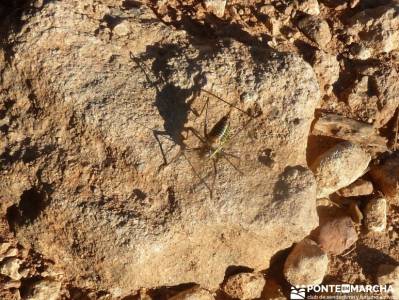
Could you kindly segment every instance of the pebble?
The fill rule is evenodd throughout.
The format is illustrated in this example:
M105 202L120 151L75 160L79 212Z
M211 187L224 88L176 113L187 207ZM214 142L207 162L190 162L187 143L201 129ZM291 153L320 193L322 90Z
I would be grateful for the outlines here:
M320 155L313 163L310 167L315 175L317 183L317 198L322 198L327 196L350 184L363 175L367 168L371 159L370 155L367 153L359 146L347 141L338 144Z
M344 197L354 197L359 196L370 195L373 191L373 184L369 181L363 179L359 179L354 182L348 186L339 190L338 194Z
M226 2L228 1L224 0L204 0L204 5L207 11L211 12L212 13L218 17L223 17L225 12Z
M124 36L129 34L130 32L130 23L127 21L122 21L122 22L118 24L113 28L113 32L119 36Z
M317 0L299 0L297 9L301 11L310 15L319 15L320 13L320 9L319 4Z
M22 262L20 259L13 257L12 258L8 258L4 259L0 265L0 273L9 277L14 280L20 280L23 276L19 273L19 269Z
M394 203L399 204L399 157L393 156L387 159L380 165L376 166L371 169L370 174L373 180L378 186L382 191L388 200Z
M274 14L275 10L274 6L271 4L266 4L262 6L261 6L259 10L259 12L266 15L271 16Z
M399 299L399 266L383 264L378 267L377 276L377 278L378 284L383 285L392 285L393 291L393 299Z
M387 202L385 198L379 197L380 198L371 199L367 204L364 211L365 215L365 223L368 230L374 232L382 232L386 229L387 223Z
M200 286L195 286L197 287L194 287L179 293L168 300L213 300L215 299L213 295L208 291L199 287Z
M223 290L226 294L232 298L236 298L244 300L247 299L254 299L260 297L266 282L262 273L240 273L229 277L226 282L223 286Z
M313 241L307 238L296 244L286 259L284 266L284 276L290 284L294 286L303 285L316 285L321 284L328 268L328 255Z
M319 227L316 231L315 236L316 240L322 249L328 253L338 255L342 253L356 242L358 238L358 236L353 223L350 217L344 216L343 217L333 218L327 220L322 224Z
M323 49L330 41L332 37L328 23L325 20L315 16L308 15L302 18L298 23L298 28L309 38L318 44Z

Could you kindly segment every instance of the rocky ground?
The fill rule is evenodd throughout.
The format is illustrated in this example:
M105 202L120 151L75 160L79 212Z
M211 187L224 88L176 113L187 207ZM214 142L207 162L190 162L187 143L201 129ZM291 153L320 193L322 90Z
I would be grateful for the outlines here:
M399 157L398 153L399 93L399 3L394 1L343 0L249 1L230 0L174 1L86 0L78 1L11 0L0 3L0 136L0 299L284 299L289 297L290 285L339 284L391 284L399 290ZM210 144L214 124L229 119L229 139ZM385 296L397 300L396 293Z

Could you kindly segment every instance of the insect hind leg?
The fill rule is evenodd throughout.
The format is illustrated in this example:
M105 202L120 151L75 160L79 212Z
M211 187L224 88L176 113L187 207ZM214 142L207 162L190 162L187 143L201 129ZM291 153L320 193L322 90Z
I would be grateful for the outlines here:
M162 144L159 138L159 136L162 136L170 140L169 135L167 132L163 131L153 130L153 133L154 137L156 140L160 149L163 161L163 163L158 167L158 171L160 171L161 170L172 162L176 160L176 157L170 162L168 163L164 149ZM178 144L174 143L172 147L173 148ZM180 152L182 150L179 150L179 154ZM168 153L170 151L169 149Z

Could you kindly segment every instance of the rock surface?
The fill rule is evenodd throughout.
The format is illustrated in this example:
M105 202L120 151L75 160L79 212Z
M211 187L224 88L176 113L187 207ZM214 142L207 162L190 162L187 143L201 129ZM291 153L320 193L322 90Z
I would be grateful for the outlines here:
M345 250L349 248L357 241L358 237L356 230L350 217L337 217L339 218L334 218L323 220L323 222L316 231L314 235L318 243L322 249L328 253L336 255L342 254Z
M329 94L332 92L332 88L333 84L337 81L339 77L340 67L338 62L336 56L332 55L321 50L317 50L314 54L311 61L313 68L314 69L318 79L321 87Z
M195 282L210 290L216 289L222 281L227 267L233 265L244 265L257 270L267 269L271 256L301 239L318 225L315 205L316 183L312 174L306 167L307 136L320 95L317 80L311 67L297 56L252 48L236 42L226 41L197 48L190 46L188 38L180 31L172 30L157 19L151 10L143 6L126 9L99 3L95 7L79 2L47 2L35 14L26 17L18 35L13 36L11 60L2 74L5 94L0 95L2 101L11 103L3 114L9 119L4 156L14 157L4 166L1 185L2 211L9 210L15 217L13 225L18 242L42 254L65 271L65 280L86 289L108 290L114 298L122 297L140 288ZM238 171L222 158L217 163L217 174L213 173L212 161L198 158L197 153L188 151L164 168L160 149L151 128L169 136L158 135L169 163L180 149L174 144L182 142L183 126L192 126L202 133L204 114L197 118L192 111L200 111L209 97L208 129L230 111L230 106L200 90L209 90L255 116L253 120L240 110L231 109L231 125L234 132L239 132L225 150L241 158L232 160L243 174L238 181ZM193 148L201 144L192 133L183 143ZM238 101L240 94L253 92L253 100L243 104ZM264 153L273 153L273 164L264 163ZM210 187L215 177L212 199L204 181Z
M377 232L381 232L386 229L387 221L387 202L385 198L379 197L378 198L372 199L368 202L365 208L364 215L365 213L365 220L366 228L370 231Z
M246 300L259 298L260 297L266 282L262 273L240 273L229 277L226 282L223 286L223 290L229 297L234 298Z
M288 256L284 264L284 275L288 282L293 286L306 285L316 285L321 284L328 268L328 258L326 253L313 241L309 239L304 239L304 240L296 244Z
M363 150L360 146L350 142L341 142L320 155L312 164L311 168L315 175L318 187L317 188L317 197L322 198L327 196L350 184L363 175L367 168L371 159L370 155Z

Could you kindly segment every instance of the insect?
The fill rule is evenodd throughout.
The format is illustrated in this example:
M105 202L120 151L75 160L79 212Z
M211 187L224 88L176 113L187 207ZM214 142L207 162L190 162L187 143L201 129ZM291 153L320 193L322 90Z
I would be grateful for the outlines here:
M238 156L229 153L225 150L229 144L254 118L250 113L225 100L211 92L203 89L199 90L215 98L229 106L228 112L221 116L208 132L208 118L209 96L199 114L190 106L198 96L199 92L188 102L184 101L168 100L162 92L156 87L158 95L162 95L162 99L158 100L162 105L157 106L161 115L165 121L164 127L165 131L151 129L159 145L164 163L158 168L161 170L165 167L173 163L183 156L190 166L194 174L199 180L208 190L211 198L213 197L213 193L217 172L217 163L219 159L223 159L229 163L238 173L242 174L242 171L234 164L230 158L241 160ZM210 185L206 182L206 178L200 175L198 171L188 156L192 152L196 153L200 160L204 162L208 160L212 161L213 167L213 179ZM164 136L168 139L173 141L179 148L178 153L168 162L166 158L166 154L158 137L158 135ZM234 109L239 111L249 117L249 121L244 124L241 129L233 133L231 122L231 114ZM191 126L186 126L189 111L193 112L196 117L201 116L205 110L205 117L203 127L203 134ZM199 145L192 147L187 143L190 132L199 140ZM173 114L177 111L186 113L185 117L176 118ZM145 71L136 58L132 58L141 69ZM178 125L175 119L179 120ZM139 124L145 127L143 124Z

